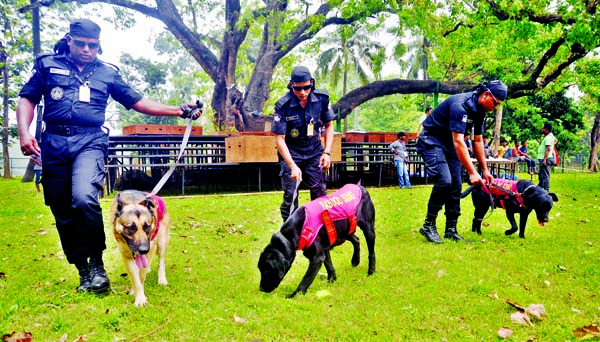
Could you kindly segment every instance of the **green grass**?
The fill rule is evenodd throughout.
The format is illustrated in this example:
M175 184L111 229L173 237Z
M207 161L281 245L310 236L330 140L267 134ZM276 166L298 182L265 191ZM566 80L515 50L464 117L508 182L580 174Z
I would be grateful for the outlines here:
M335 340L456 341L497 341L496 331L505 325L515 331L510 341L575 341L571 333L575 328L600 321L600 242L599 207L600 181L598 175L580 174L553 174L551 189L559 195L547 227L539 227L531 215L525 239L503 236L508 223L501 209L487 215L481 238L470 232L472 205L470 199L463 200L459 231L469 242L429 245L417 231L423 220L430 186L418 186L409 191L392 188L369 188L376 207L376 233L377 274L367 278L366 245L362 243L362 262L356 269L350 266L351 244L336 248L332 254L338 277L335 284L327 283L324 268L305 295L290 299L284 297L295 289L309 264L301 254L278 289L269 294L258 292L260 275L256 266L260 253L280 224L279 207L281 196L280 192L248 195L211 195L181 198L167 197L166 201L172 216L171 239L167 256L168 287L158 287L155 272L149 274L145 289L150 303L145 308L134 308L133 297L127 294L129 283L108 223L106 227L108 249L104 255L113 291L105 296L75 293L78 279L76 269L65 261L51 214L32 184L0 179L0 273L0 334L29 330L36 341L57 341L66 333L68 342L84 334L89 341L194 341L249 340L312 341ZM524 304L544 304L549 317L531 327L511 323L510 316L515 310L505 303L506 298ZM102 201L106 218L111 198ZM316 295L323 289L332 295L321 297ZM305 203L309 195L303 191L300 200ZM488 297L495 290L500 299ZM443 215L437 225L443 227Z

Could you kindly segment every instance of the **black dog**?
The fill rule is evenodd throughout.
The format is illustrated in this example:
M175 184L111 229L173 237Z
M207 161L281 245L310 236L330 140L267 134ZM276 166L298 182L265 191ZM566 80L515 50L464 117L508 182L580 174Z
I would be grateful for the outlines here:
M304 256L308 258L310 263L307 271L297 288L288 298L294 297L298 293L304 294L317 275L324 262L329 282L335 282L336 274L330 255L330 249L341 244L347 240L351 242L354 248L351 264L356 267L360 262L360 247L359 240L354 231L357 224L362 230L368 247L369 257L368 275L375 273L375 232L374 228L375 216L375 208L367 190L361 186L348 184L334 194L322 197L299 208L290 216L282 226L279 232L274 233L269 244L265 248L261 254L258 263L258 267L261 273L260 290L264 292L271 292L277 288L291 267L296 255L297 250L304 249ZM349 218L337 220L333 217L329 225L325 224L320 230L315 231L316 236L312 244L306 243L303 228L307 219L312 219L305 209L317 203L327 209L338 206L342 202L349 199L347 189L354 186L354 191L361 195L354 214ZM332 234L338 238L332 239Z
M510 229L505 231L505 235L511 235L519 231L519 238L524 238L526 224L529 214L533 211L535 211L539 225L543 227L548 220L549 214L554 202L558 202L558 198L554 193L550 193L529 181L524 180L516 181L509 181L501 179L495 179L493 183L488 188L476 187L471 186L466 191L461 194L461 198L467 197L470 192L475 209L472 225L472 231L481 235L481 223L490 206L501 207L505 209L507 217L511 225ZM515 217L515 213L520 213L520 224L517 228Z

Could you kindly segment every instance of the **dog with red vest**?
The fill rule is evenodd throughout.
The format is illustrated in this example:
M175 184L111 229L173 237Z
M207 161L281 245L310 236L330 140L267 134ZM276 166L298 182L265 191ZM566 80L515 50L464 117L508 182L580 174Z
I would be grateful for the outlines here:
M355 233L357 225L363 232L368 249L368 275L372 275L375 271L375 209L370 196L366 189L359 185L347 184L335 193L321 197L300 207L285 221L280 230L272 235L270 242L261 253L258 263L258 267L261 274L260 291L271 292L277 288L291 267L297 251L303 251L304 256L309 260L309 266L307 271L297 288L288 298L294 297L297 293L304 294L313 282L323 264L326 268L329 282L334 282L337 278L330 254L331 249L342 244L347 240L351 242L354 248L351 264L355 267L360 264L360 247L359 240Z
M553 203L558 201L556 194L549 192L527 180L515 181L517 180L495 179L492 184L476 187L471 186L461 194L461 198L466 198L470 193L475 208L471 231L481 235L481 224L489 208L500 208L504 209L510 224L511 228L505 231L506 237L519 231L519 237L524 239L525 229L529 214L533 211L535 211L539 226L545 226L549 219L549 213L553 206ZM515 214L520 214L520 224L517 226Z

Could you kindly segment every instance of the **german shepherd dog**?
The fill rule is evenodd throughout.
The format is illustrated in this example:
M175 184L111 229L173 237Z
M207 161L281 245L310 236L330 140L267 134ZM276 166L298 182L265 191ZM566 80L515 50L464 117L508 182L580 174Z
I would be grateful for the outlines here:
M323 264L327 271L329 282L334 282L337 278L330 254L330 249L343 243L347 240L351 242L354 248L351 264L355 267L360 264L360 249L359 240L355 233L356 225L362 229L368 249L368 275L372 275L375 271L375 208L368 192L364 187L352 184L348 184L337 192L314 200L294 211L282 226L280 230L272 235L270 242L261 253L258 263L258 267L261 273L260 292L271 292L277 288L291 267L296 255L297 250L304 250L304 255L310 262L306 273L295 291L286 297L291 298L298 294L304 294L314 280ZM329 209L323 211L323 215L329 217L322 227L316 223L315 215L321 215L318 209L313 207ZM344 207L347 202L350 206Z
M160 197L135 190L127 190L117 194L112 204L110 211L113 232L123 260L127 268L132 285L130 291L135 297L134 306L143 306L148 302L144 290L145 275L150 271L150 265L155 254L159 256L158 271L158 285L167 285L165 266L165 257L169 236L169 228L170 218L163 201Z

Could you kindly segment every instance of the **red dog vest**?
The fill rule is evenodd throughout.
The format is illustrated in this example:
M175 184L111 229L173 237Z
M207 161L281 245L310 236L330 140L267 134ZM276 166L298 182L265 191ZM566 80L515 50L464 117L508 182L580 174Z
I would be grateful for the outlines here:
M331 245L337 241L337 233L332 222L344 219L349 219L350 223L349 234L352 234L356 228L357 219L355 215L362 196L361 190L359 186L352 184L347 184L339 190L332 194L321 197L304 205L305 215L306 216L299 243L298 250L305 250L310 247L316 238L321 228L325 225Z
M504 179L500 179L496 178L489 187L483 187L484 191L489 193L492 197L495 207L501 207L505 209L504 201L508 200L513 200L516 205L520 206L525 207L521 194L518 193L517 186L518 181Z

